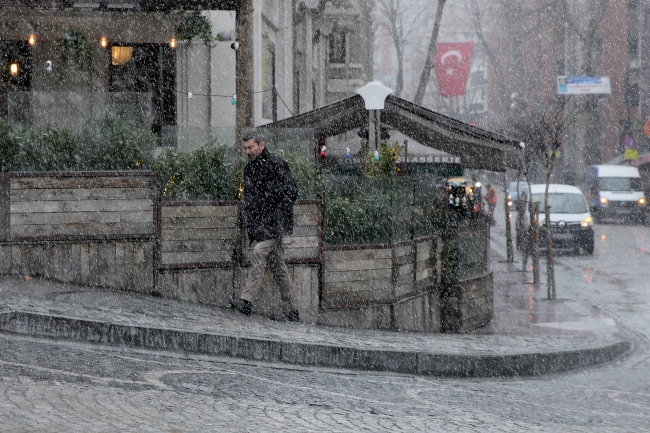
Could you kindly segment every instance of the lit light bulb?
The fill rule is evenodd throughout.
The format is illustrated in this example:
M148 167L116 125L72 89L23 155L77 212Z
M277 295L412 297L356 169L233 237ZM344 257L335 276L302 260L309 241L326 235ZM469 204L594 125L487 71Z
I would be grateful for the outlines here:
M11 63L9 68L10 72L10 75L14 77L18 76L19 70L19 65L16 63Z
M37 41L36 36L35 34L29 34L27 41L30 46L34 46L35 45Z
M101 36L99 43L101 48L107 48L109 43L108 38L104 36L102 38Z
M175 49L177 46L177 39L175 38L171 38L169 41L169 46L171 49Z

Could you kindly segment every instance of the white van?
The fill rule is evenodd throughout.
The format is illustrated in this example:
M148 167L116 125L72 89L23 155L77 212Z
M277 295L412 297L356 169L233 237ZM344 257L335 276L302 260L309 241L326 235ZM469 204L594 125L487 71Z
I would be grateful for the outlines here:
M591 211L596 221L605 218L614 218L618 220L625 218L630 218L642 223L646 221L646 202L642 180L637 167L614 165L596 165L587 167L586 186L586 193Z
M594 233L592 225L592 218L585 198L580 189L574 186L558 184L549 184L548 203L550 207L550 216L553 250L564 250L578 254L591 255L594 251ZM544 203L545 184L535 184L531 186L532 202L540 202L539 231L539 248L546 248L547 244L546 237ZM528 221L528 215L524 220Z

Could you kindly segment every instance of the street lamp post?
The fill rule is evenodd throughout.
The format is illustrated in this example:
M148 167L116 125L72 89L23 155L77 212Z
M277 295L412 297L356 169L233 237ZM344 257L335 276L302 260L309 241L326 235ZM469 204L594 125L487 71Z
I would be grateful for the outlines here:
M512 263L514 261L513 254L513 249L511 228L510 217L510 212L508 204L507 191L507 181L506 174L504 171L503 175L504 187L504 196L505 220L506 242L506 259L508 263Z

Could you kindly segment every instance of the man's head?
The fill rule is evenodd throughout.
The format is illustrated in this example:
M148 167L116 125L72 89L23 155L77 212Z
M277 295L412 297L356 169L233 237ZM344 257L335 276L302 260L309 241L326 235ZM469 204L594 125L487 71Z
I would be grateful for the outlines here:
M261 154L265 147L265 144L262 136L258 133L250 132L243 135L242 138L243 146L248 157L252 161L254 160Z
M489 189L491 188L491 184L486 184L486 188Z

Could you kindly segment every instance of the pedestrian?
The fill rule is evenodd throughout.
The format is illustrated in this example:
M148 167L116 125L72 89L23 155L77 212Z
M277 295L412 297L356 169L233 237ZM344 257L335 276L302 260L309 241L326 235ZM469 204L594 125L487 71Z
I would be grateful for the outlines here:
M496 207L497 201L497 195L495 190L490 183L486 185L487 188L486 201L488 205L488 212L491 226L496 224L494 217L494 212Z
M230 302L232 308L247 316L251 314L253 302L261 286L267 265L272 273L281 293L283 312L272 316L271 320L283 322L299 322L299 313L295 296L295 291L292 279L284 259L284 251L282 245L282 237L293 233L293 206L298 194L298 190L287 162L267 150L262 137L259 132L246 133L242 138L243 146L249 160L244 168L244 199L246 218L247 236L253 248L250 268L247 281L239 299Z

